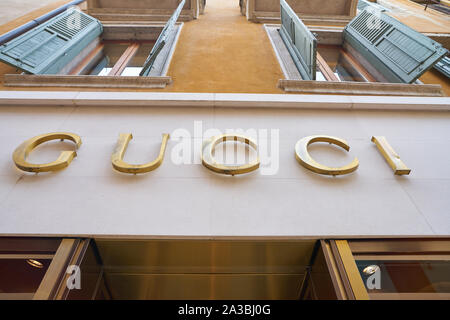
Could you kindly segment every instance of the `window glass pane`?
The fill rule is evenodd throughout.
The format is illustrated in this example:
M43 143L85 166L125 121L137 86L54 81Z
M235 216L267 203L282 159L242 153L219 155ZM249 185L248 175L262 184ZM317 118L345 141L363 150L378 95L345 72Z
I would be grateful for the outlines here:
M0 259L0 300L7 299L31 299L38 288L51 262L51 259Z
M316 81L327 81L323 74L322 73L322 72L317 69L316 72Z
M124 71L122 72L121 76L139 76L142 69L142 67L126 67Z
M113 67L103 67L98 74L94 74L97 72L94 71L93 75L91 72L91 75L106 76L111 72L112 68Z
M393 260L392 261L366 260L357 260L356 264L369 293L450 293L450 261L438 260L420 260L416 261L412 260ZM378 289L375 273L379 273Z

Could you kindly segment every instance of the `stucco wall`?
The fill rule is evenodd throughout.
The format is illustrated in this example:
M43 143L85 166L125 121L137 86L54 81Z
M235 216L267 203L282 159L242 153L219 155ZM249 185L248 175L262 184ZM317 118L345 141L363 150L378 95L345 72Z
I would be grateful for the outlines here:
M33 11L54 3L58 1L54 0L2 0L0 3L0 25L4 24L18 18L23 16Z
M239 93L284 93L277 86L278 80L284 77L267 35L262 25L249 22L239 13L239 2L234 0L216 0L207 2L205 14L199 16L199 19L185 23L182 30L168 73L175 82L162 90L169 92L206 92ZM67 0L56 2L43 9L38 10L14 21L0 26L0 33L6 32L67 2ZM450 95L450 82L436 71L429 71L420 80L428 84L441 84L445 93ZM3 77L0 77L0 90L27 90L70 91L74 88L13 88L3 86ZM19 73L16 69L0 62L0 75ZM119 91L116 89L94 89L82 88L86 91ZM142 89L137 91L162 91L159 89ZM434 27L435 33L441 30ZM441 21L437 23L446 26Z

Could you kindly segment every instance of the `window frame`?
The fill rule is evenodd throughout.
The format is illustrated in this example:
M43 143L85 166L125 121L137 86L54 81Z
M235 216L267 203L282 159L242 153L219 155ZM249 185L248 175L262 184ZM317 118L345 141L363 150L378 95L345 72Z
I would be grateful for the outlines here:
M376 261L385 260L392 262L407 262L408 260L419 261L438 261L446 260L450 261L450 239L399 239L349 240L348 244L352 257L355 262L359 260L372 260ZM370 293L366 291L370 299L398 299L402 300L421 299L450 299L450 293L444 293L438 292L434 293L422 292L396 292Z

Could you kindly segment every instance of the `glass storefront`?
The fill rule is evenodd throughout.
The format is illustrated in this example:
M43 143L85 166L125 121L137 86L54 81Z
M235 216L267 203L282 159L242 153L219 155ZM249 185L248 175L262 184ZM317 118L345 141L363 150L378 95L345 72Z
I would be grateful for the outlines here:
M250 239L238 240L179 240L72 239L16 238L0 238L0 299L5 300L101 300L106 299L173 300L309 300L450 299L450 240L324 240L313 239L293 240Z

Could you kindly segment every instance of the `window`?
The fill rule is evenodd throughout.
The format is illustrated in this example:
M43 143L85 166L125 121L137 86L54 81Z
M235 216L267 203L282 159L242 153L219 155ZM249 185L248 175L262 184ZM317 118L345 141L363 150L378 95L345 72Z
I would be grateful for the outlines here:
M355 240L349 242L359 273L367 289L370 299L450 299L450 260L449 243L445 240L408 240L389 240L383 241L379 240L371 241ZM376 279L375 272L379 278Z
M51 255L35 255L31 254L27 256L13 255L0 259L0 270L1 274L0 289L0 300L8 300L13 299L26 300L30 300L32 299L48 269L51 262ZM20 283L17 279L21 279Z
M447 50L431 39L413 30L391 17L383 13L374 13L371 7L364 10L343 29L328 27L307 27L285 1L281 0L281 25L265 25L266 30L278 57L286 79L279 82L279 86L286 91L310 93L374 94L433 96L443 96L441 85L424 85L416 80L446 54ZM421 84L421 86L404 86L407 84ZM372 84L363 85L364 81ZM318 80L315 84L308 82Z
M401 23L397 20L383 13L377 13L372 10L366 9L348 24L344 31L344 45L353 55L358 56L371 67L371 72L375 78L380 81L399 83L413 83L424 73L446 54L447 50L438 43Z
M4 62L24 71L31 74L56 74L63 70L65 66L73 60L91 43L103 33L103 25L97 20L79 11L66 11L35 28L1 46L0 49L0 61ZM75 21L79 22L72 24Z
M387 300L434 299L450 299L450 248L448 239L375 239L371 240L359 239L352 240L321 240L320 245L313 256L310 271L305 280L302 298L307 299L315 299L374 300L383 299Z
M80 87L139 88L162 88L171 82L171 78L166 76L168 68L182 25L176 23L186 0L183 0L164 26L160 24L142 25L103 24L98 20L82 12L76 11L68 11L61 14L0 47L0 60L16 67L24 73L18 75L5 75L5 86L65 86ZM79 26L72 28L69 22L81 20ZM128 79L119 79L119 77L128 77Z
M158 21L167 20L182 0L132 0L122 1L100 0L90 1L88 3L87 13L97 18L102 21L111 21L128 24L137 22L142 23L148 23L154 21ZM202 13L206 5L206 0L186 0L182 13L181 21L189 21L198 18L198 15Z
M367 82L375 82L376 80L372 77L370 75L367 70L356 61L342 46L332 45L318 45L318 60L323 59L319 63L317 72L322 74L323 80L324 81L344 81ZM329 74L328 68L332 71L332 75ZM327 74L326 78L323 74Z
M80 239L36 238L10 238L0 237L0 300L29 300L36 299L40 300L57 299L101 299L108 296L108 292L105 286L100 262L96 251L90 240ZM66 273L68 266L78 267L83 270L83 277L80 277L80 290L72 290L66 286L67 278L73 274Z
M318 24L337 26L342 26L347 24L356 14L358 0L323 0L319 1L301 0L287 0L288 4L292 7L293 11L300 16L305 23ZM271 23L277 23L280 18L280 0L243 0L239 2L241 7L241 13L246 16L248 20L256 22Z
M83 70L81 74L85 74L101 76L139 76L143 66L149 53L156 41L137 41L133 42L115 41L103 41L101 46L103 47L101 55L96 58L96 62L88 69ZM74 70L79 70L78 65Z

